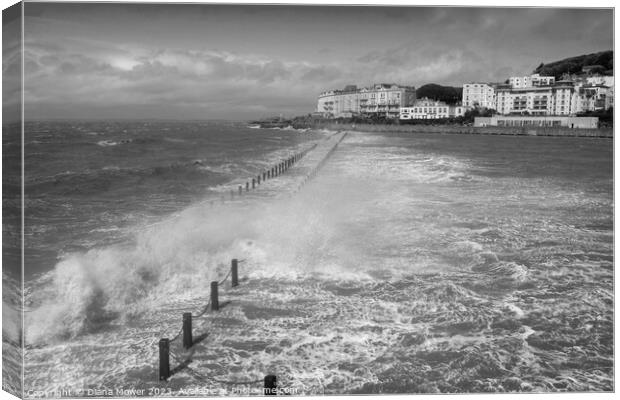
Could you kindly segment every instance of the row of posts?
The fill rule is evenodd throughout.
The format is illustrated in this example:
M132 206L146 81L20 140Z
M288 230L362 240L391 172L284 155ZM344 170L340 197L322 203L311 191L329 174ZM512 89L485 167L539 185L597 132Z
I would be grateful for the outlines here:
M290 157L268 170L263 172L251 180L251 188L254 189L260 184L268 179L274 178L285 172L317 145L314 146ZM159 381L166 380L170 377L170 364L169 360L170 352L170 341L167 337L159 340ZM183 313L183 345L184 349L188 349L193 346L192 325L192 313ZM276 395L278 391L277 388L277 379L275 375L268 375L264 377L264 395ZM210 286L211 290L210 295L210 306L212 311L219 311L218 281L212 281ZM326 155L323 159L306 177L303 183L316 176L319 170L334 151L340 142L344 139L345 133ZM234 287L238 286L238 259L231 259L231 286ZM245 185L245 191L249 193L250 187L250 183L248 180ZM239 195L243 195L243 187L239 184L238 191ZM231 200L234 198L234 191L230 190Z
M269 169L260 173L255 177L251 178L251 181L246 181L245 186L245 191L243 185L238 185L238 195L242 196L244 192L248 192L252 189L256 189L257 186L269 179L274 178L284 173L316 146L315 144L314 146L301 152L297 153L286 159ZM230 190L230 199L233 200L235 195L235 190ZM225 201L223 197L221 201Z
M159 342L159 380L165 380L169 378L170 374L169 350L170 340L167 338L162 338ZM192 312L187 312L182 314L182 322L183 344L184 349L188 349L193 346L192 325ZM212 281L210 285L210 305L211 311L219 311L219 306L218 281ZM238 259L232 259L230 272L231 278L231 287L235 287L238 286Z

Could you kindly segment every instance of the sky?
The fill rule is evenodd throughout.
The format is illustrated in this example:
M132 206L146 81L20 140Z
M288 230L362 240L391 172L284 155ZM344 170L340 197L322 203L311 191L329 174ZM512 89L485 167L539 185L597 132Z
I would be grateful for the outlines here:
M318 93L352 84L363 86L385 82L419 87L428 83L459 86L470 81L502 82L510 76L528 74L541 63L578 55L613 49L613 13L611 9L489 8L220 5L161 4L95 4L25 3L25 119L71 118L97 119L128 118L203 119L228 119L243 120L279 115L301 115L315 111Z

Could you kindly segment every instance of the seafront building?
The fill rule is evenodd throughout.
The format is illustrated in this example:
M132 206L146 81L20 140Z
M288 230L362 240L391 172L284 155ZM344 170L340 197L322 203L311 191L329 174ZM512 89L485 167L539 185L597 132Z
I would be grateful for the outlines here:
M583 117L561 116L526 116L512 115L508 116L497 115L490 117L476 117L474 123L474 127L484 127L491 126L532 128L541 127L565 127L573 129L579 128L584 129L594 129L598 127L598 117Z
M439 119L463 116L468 107L461 105L449 105L444 102L431 100L426 97L415 102L412 107L400 107L400 120L425 119Z
M317 102L317 112L327 118L349 118L353 116L383 116L387 118L398 118L401 107L412 105L416 98L416 91L414 87L380 83L370 87L358 88L354 85L347 86L342 90L333 90L324 92L319 95Z
M495 86L489 83L473 82L471 83L467 83L463 85L462 104L467 107L482 108L495 109L496 100L495 97Z
M551 76L541 76L538 74L533 74L529 76L509 77L509 84L514 88L525 88L541 86L547 86L555 84L555 77Z
M567 82L561 81L551 86L545 86L513 88L508 85L498 87L496 96L497 100L496 110L500 114L555 115L571 115L577 113L577 99L573 82Z
M500 115L547 115L570 116L589 111L599 111L611 108L614 104L613 77L593 76L567 76L558 82L553 76L542 76L538 74L528 76L510 77L506 84L470 83L463 85L463 104L471 107L495 109Z
M608 110L614 106L614 78L609 76L593 76L582 73L578 75L564 75L559 81L552 76L542 76L538 74L511 77L504 83L471 82L463 85L462 105L454 106L427 99L416 101L416 91L414 87L383 83L361 88L354 85L345 86L343 90L332 90L321 93L318 97L316 115L326 118L377 117L406 120L417 119L438 119L462 116L468 109L477 108L494 110L501 115L568 116L574 116L583 112Z

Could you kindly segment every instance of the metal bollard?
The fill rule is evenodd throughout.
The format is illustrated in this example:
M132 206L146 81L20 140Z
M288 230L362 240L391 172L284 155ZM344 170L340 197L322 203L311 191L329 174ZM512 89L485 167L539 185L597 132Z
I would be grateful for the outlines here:
M169 351L169 338L164 338L159 340L159 379L160 381L169 379L170 374Z
M219 310L218 291L218 282L216 281L212 281L211 284L211 310L213 311L217 311Z
M232 259L231 264L231 286L234 287L238 286L238 260L236 259Z
M193 344L192 331L192 316L191 312L186 312L188 313L183 313L183 348L187 349L191 348Z
M264 395L277 395L277 377L274 375L266 375L264 378Z

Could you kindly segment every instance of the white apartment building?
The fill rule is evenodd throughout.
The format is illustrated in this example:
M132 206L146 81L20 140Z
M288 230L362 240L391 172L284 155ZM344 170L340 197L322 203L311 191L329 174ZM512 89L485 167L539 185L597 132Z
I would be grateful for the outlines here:
M431 100L424 98L415 102L412 107L400 107L400 120L423 119L439 119L463 116L466 111L469 107L459 105L455 106L449 105L444 102Z
M393 84L377 84L370 88L364 88L360 90L360 113L367 115L384 115L389 118L398 118L401 107L412 105L415 101L416 97L415 88L400 86Z
M592 84L585 84L578 87L578 97L577 112L590 111L601 111L613 107L613 87L609 87L601 84L596 85Z
M601 85L609 87L613 87L614 85L614 77L612 76L590 76L585 78L586 83L594 85Z
M566 116L589 111L599 111L613 107L614 98L613 86L609 87L599 82L611 83L611 79L595 79L589 80L588 78L583 80L562 80L550 85L523 87L511 87L507 85L501 85L496 88L496 110L502 115L513 114L546 115ZM607 77L591 77L595 78L609 78Z
M543 86L522 88L500 87L496 91L497 105L496 111L500 114L558 115L570 115L577 112L577 92L571 82L558 82L558 84L551 86Z
M317 111L334 118L343 117L348 117L359 113L359 94L356 86L348 86L343 90L332 90L321 93L318 98Z
M551 76L542 76L538 74L533 74L529 76L513 77L509 77L509 83L512 88L525 88L537 86L546 86L551 85L555 83L555 77Z
M475 82L471 83L463 84L462 104L467 107L476 107L494 109L496 108L495 90L493 86L487 83L482 83Z
M343 90L337 90L324 92L319 95L317 105L317 111L326 114L333 118L346 117L350 117L354 115L383 115L389 118L398 118L401 107L413 104L416 95L415 88L406 86L401 86L394 84L376 84L371 87L358 89L356 86L348 86Z

